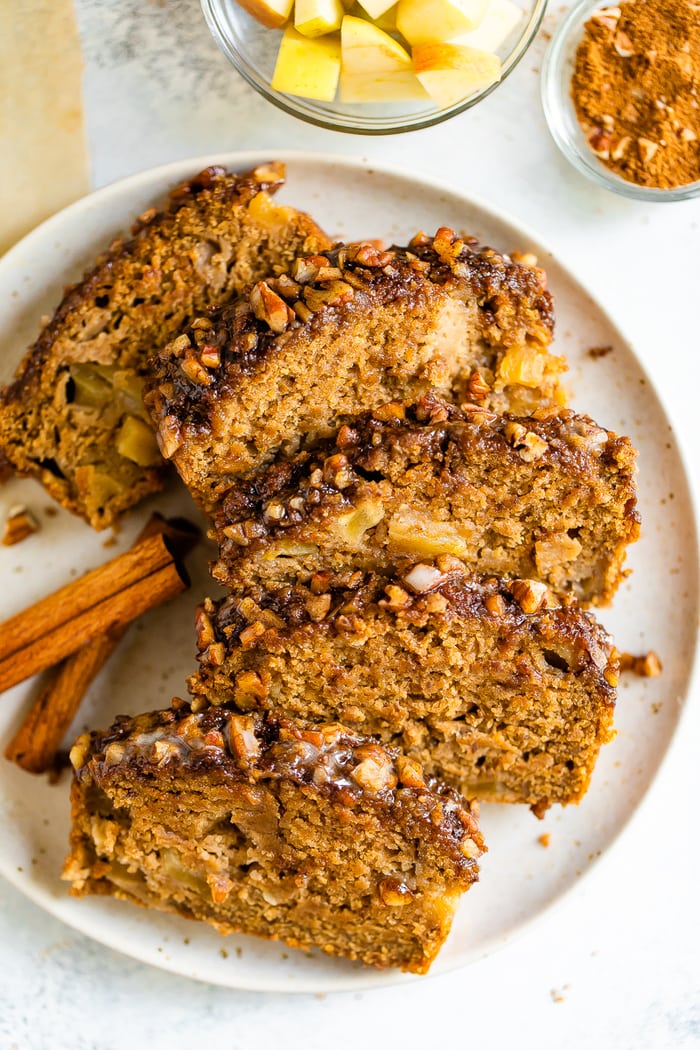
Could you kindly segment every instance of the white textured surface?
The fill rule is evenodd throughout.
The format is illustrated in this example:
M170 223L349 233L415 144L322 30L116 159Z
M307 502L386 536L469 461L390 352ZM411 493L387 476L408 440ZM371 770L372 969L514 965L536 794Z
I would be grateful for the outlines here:
M696 804L700 786L696 759L700 722L696 695L663 771L630 829L579 890L523 937L489 959L455 973L402 988L319 999L237 993L198 984L137 964L81 937L45 915L3 882L0 888L0 1048L101 1048L143 1046L271 1047L426 1046L449 1040L498 1048L510 1042L522 1047L682 1048L700 1046L698 852ZM700 201L655 207L628 202L595 189L566 166L549 141L538 106L538 45L509 80L476 110L432 130L386 139L360 139L309 128L270 108L232 72L206 34L196 1L78 0L86 60L86 99L94 185L178 157L228 149L306 148L360 154L430 174L502 206L540 233L576 270L630 338L671 412L697 483L697 257L700 246ZM553 8L547 22L555 22L561 9Z

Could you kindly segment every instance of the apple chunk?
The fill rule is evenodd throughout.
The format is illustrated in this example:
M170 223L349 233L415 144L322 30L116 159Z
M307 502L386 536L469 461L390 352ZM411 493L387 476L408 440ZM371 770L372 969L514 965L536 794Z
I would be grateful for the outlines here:
M294 0L238 0L239 4L254 18L264 26L274 29L281 28L288 21L292 8Z
M335 96L340 73L341 60L340 41L336 34L310 39L297 32L292 26L288 26L283 35L271 84L272 88L283 93L292 94L323 101L332 101Z
M412 64L410 55L396 40L370 22L354 16L346 15L343 20L341 30L342 65L344 73L368 74L373 73L412 72Z
M376 21L382 15L391 7L396 3L396 0L359 0L360 5L372 19Z
M342 69L340 79L340 101L344 103L382 103L412 101L429 101L428 95L412 71L397 71L386 73L349 73Z
M498 81L501 74L501 63L494 54L455 44L443 43L421 45L413 48L413 66L418 79L433 100L442 108L449 106Z
M344 10L341 0L295 0L294 15L294 23L296 31L307 37L316 37L330 33L339 29L344 15Z
M397 11L397 29L411 45L446 42L477 28L485 14L489 0L399 0Z
M510 0L491 0L479 27L452 42L488 52L496 52L513 31L524 19L524 11Z
M381 29L389 33L394 33L397 29L396 21L397 7L396 3L388 8L380 15L374 19L374 23Z

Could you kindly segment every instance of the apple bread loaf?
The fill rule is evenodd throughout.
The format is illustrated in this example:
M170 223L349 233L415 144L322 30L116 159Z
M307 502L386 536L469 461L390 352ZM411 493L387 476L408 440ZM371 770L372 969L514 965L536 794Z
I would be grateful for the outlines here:
M506 581L469 577L452 556L442 555L434 566L420 563L395 581L348 572L344 587L328 588L323 579L313 581L310 590L286 588L254 598L232 595L218 602L207 600L197 613L200 669L188 682L195 709L232 702L245 711L272 710L318 722L338 720L416 757L427 772L484 801L527 802L541 810L551 804L577 802L586 792L601 744L610 738L618 670L617 656L607 632L574 604L560 606L542 583L521 579Z
M108 732L83 735L71 751L73 766L71 851L63 871L75 895L105 894L211 923L221 934L238 931L383 967L394 966L417 973L426 972L448 933L459 897L478 879L477 859L484 849L473 807L449 788L426 781L419 763L338 725L311 726L218 706L195 714L180 700L169 710L118 720Z
M584 602L608 603L620 581L626 548L639 534L635 484L635 452L629 441L566 409L546 418L500 416L467 404L462 411L430 398L409 409L395 403L350 419L332 437L291 457L279 456L261 475L233 486L214 513L214 534L220 550L212 575L226 587L251 590L288 584L308 584L320 574L341 575L357 569L386 575L416 561L454 554L480 574L535 578Z
M284 166L273 162L242 175L228 174L222 168L210 167L171 193L165 211L149 210L137 220L132 240L116 240L79 283L68 290L54 315L23 360L13 383L0 394L0 460L18 473L37 477L53 497L97 528L103 528L146 495L162 487L165 469L141 398L148 356L171 340L197 314L211 304L223 302L250 283L285 268L297 254L327 248L330 242L309 216L274 202L271 195L284 183Z
M550 403L563 397L557 381L564 362L548 352L553 326L552 305L541 274L443 228L432 239L419 234L408 247L383 251L365 242L296 260L288 274L256 284L251 294L199 318L153 361L154 381L146 396L164 456L171 458L197 502L209 512L235 478L248 475L270 462L279 450L294 451L304 439L327 435L347 416L392 400L414 401L432 390L452 401L477 396L487 405L502 407Z

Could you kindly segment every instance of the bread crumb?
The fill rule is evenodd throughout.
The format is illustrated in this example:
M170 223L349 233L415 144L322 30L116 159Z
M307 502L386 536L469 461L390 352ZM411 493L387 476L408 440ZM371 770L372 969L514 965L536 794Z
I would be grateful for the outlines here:
M563 992L568 990L572 986L568 983L564 984L560 990L554 988L550 990L550 994L553 1002L559 1003L564 1001L565 999Z
M26 506L17 505L10 508L7 514L4 531L1 542L3 545L10 546L21 542L40 529L39 523L35 516Z
M549 848L550 844L550 833L544 833L538 837L537 842L544 848Z
M631 671L638 676L643 677L656 677L662 672L662 664L657 654L653 650L649 650L647 653L636 656L632 654L624 652L620 654L620 672Z

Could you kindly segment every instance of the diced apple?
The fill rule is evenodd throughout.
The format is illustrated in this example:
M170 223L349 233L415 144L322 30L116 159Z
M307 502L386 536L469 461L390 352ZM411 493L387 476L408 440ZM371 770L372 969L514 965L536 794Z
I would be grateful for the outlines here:
M411 45L446 42L477 28L484 16L489 0L399 0L397 12L397 27L399 31Z
M398 5L396 2L384 12L372 20L374 25L390 34L396 33L396 14ZM346 0L345 5L348 14L366 20L368 16L365 10L359 2L354 2L350 8Z
M381 103L411 101L429 101L429 96L412 71L397 71L389 73L348 73L342 69L340 79L340 101L344 103Z
M496 55L451 43L421 45L413 48L413 65L417 77L432 99L442 108L449 106L498 81L501 73L501 64Z
M524 11L510 0L490 0L489 4L483 19L478 28L454 40L453 42L487 52L496 52L524 18Z
M407 51L393 38L370 22L347 14L343 20L341 28L341 43L343 72L367 74L372 73L386 73L412 70L411 58Z
M358 0L361 6L371 18L375 21L391 7L396 3L396 0Z
M297 95L322 101L332 101L335 96L340 73L341 61L340 41L337 34L311 39L297 32L292 26L288 26L283 35L271 84L273 89L284 93Z
M394 5L390 7L374 20L376 25L381 29L389 33L395 32L397 28L396 20L398 4L394 2Z
M313 38L333 32L339 29L345 12L341 0L295 0L294 15L294 21L295 29L304 36Z
M254 18L263 25L271 29L281 28L288 21L292 8L294 0L238 0L239 4Z

